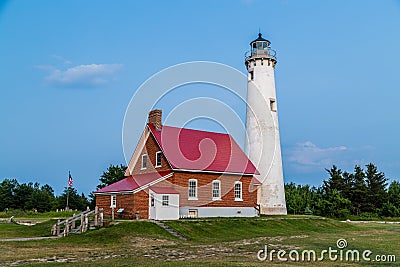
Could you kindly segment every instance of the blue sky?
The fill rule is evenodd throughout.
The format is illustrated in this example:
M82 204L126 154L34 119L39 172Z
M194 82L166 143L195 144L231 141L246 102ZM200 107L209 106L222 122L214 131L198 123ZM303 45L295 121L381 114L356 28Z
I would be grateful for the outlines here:
M400 73L398 65L400 60L400 1L259 1L255 0L229 1L0 1L0 152L0 178L17 178L20 182L37 181L51 184L58 194L67 183L68 169L72 174L78 191L88 193L94 189L102 172L111 164L125 163L122 148L122 125L126 108L136 89L152 75L165 68L179 63L198 60L219 62L245 72L244 57L249 42L257 37L259 27L277 52L276 80L285 180L319 185L326 176L324 169L336 164L343 169L350 170L357 164L373 162L393 180L400 177L399 136ZM191 91L201 90L203 96L213 96L211 87L195 85L187 90L179 90L175 93L191 98ZM199 120L192 127L216 129L218 125ZM234 107L242 119L245 115L245 105ZM166 101L163 108L171 109L175 104L172 100L169 107ZM138 125L136 140L144 125Z

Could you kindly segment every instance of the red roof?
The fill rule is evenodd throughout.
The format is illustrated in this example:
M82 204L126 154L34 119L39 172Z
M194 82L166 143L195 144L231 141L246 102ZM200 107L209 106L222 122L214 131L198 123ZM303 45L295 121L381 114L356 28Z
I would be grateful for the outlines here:
M96 191L95 190L94 194L99 193L123 192L129 191L133 191L141 187L149 184L167 175L173 173L170 171L159 171L161 172L156 172L145 174L140 174L128 177Z
M179 192L178 192L174 189L170 187L159 187L153 186L149 188L154 192L158 194L179 194Z
M256 186L262 185L262 184L259 180L254 177L253 176L251 183Z
M161 148L165 156L173 169L200 171L207 171L231 173L250 174L260 174L256 168L229 134L211 132L189 129L167 126L163 126L161 130L156 130L152 124L148 123L148 126Z

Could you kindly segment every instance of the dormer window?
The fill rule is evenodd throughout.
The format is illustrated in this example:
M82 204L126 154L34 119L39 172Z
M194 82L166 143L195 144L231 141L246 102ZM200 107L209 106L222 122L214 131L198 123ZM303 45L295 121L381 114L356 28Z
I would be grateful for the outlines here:
M156 166L154 167L158 168L156 167L161 167L162 165L162 151L158 151L157 153L156 151Z
M142 169L146 169L147 165L147 154L143 154L142 157L141 169L144 170Z

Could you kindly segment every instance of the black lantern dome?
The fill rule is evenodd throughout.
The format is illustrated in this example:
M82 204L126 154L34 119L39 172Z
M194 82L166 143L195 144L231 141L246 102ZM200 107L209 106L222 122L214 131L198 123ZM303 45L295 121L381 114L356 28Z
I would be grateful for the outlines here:
M266 59L270 59L276 63L276 52L270 48L270 41L264 38L263 38L261 33L258 33L258 38L254 40L250 43L251 49L250 53L246 55L246 60L250 59L250 58L254 59L257 58Z
M270 41L263 38L261 33L259 33L258 36L259 37L250 43L250 44L252 47L257 45L257 43L262 44L267 44L265 45L269 47L270 45Z

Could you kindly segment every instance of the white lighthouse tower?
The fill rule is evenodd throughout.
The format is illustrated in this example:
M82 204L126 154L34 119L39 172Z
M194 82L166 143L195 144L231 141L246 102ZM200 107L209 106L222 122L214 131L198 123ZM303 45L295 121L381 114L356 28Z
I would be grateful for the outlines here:
M246 151L250 159L257 167L260 173L256 178L262 182L261 186L258 190L257 200L260 205L260 213L273 215L278 214L287 214L284 187L278 118L278 114L274 73L275 66L277 62L274 51L270 49L270 42L262 37L260 32L258 38L250 43L251 49L250 53L246 58L245 63L248 73L247 114L246 128L247 134L246 147Z

